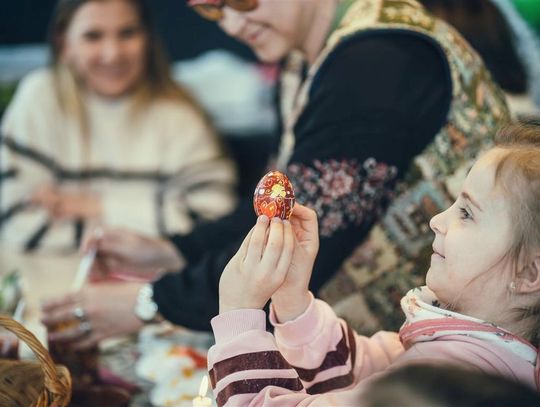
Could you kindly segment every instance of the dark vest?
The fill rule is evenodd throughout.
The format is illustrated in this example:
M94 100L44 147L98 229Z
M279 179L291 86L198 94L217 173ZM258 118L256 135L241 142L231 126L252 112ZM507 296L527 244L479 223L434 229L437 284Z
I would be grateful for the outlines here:
M344 264L341 271L322 289L321 296L333 305L337 312L354 326L363 330L398 329L404 319L398 302L410 288L423 285L432 252L431 246L434 236L428 225L430 218L452 204L460 190L463 181L476 156L491 145L498 127L509 120L509 114L503 94L493 82L480 57L451 26L429 14L418 2L411 0L357 0L352 3L335 31L331 34L323 51L310 69L306 80L290 94L284 93L282 101L285 129L278 162L283 168L287 163L294 146L294 125L308 101L310 87L319 68L338 45L349 37L374 30L408 30L430 38L444 50L451 72L453 97L446 124L422 153L416 156L385 215L372 229L366 240ZM294 70L300 65L293 58L290 72L284 78L290 82L295 80Z

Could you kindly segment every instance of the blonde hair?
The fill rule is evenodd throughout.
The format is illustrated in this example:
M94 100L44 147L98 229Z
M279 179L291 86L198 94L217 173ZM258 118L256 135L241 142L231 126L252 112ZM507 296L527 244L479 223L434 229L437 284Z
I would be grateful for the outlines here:
M127 0L136 10L141 24L147 37L145 59L146 57L144 75L135 93L135 100L133 106L133 113L140 112L152 100L156 98L164 98L189 103L209 125L208 119L198 104L190 94L172 79L169 68L169 62L159 37L154 28L147 2L143 0ZM59 0L52 18L49 28L48 40L51 52L51 65L54 75L54 84L56 93L61 106L67 114L74 116L80 124L84 135L88 135L88 127L85 106L81 93L81 87L71 68L62 63L61 56L63 50L66 32L75 14L80 7L88 2L97 1L103 2L111 0Z
M514 123L502 128L497 135L495 145L505 151L496 166L495 179L498 184L502 186L511 202L511 214L513 229L513 240L508 254L514 266L514 279L526 267L531 266L535 255L540 249L540 126L533 124ZM540 302L531 308L521 308L516 310L521 320L531 319L532 331L530 335L532 341L536 346L540 345Z

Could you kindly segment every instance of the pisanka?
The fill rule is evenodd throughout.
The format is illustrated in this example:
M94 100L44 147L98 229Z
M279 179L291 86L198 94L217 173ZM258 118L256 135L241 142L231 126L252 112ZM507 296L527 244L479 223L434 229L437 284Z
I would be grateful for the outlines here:
M356 333L324 302L314 298L308 290L310 274L318 249L318 231L316 213L298 204L289 222L261 216L225 269L220 281L220 314L211 320L216 342L208 353L209 377L219 406L361 406L363 395L372 381L398 368L419 363L431 363L437 366L452 364L468 369L502 376L540 391L540 360L538 353L540 338L540 129L532 125L511 124L497 134L495 146L482 155L472 167L454 204L431 219L430 226L434 234L431 264L426 276L426 286L411 289L401 301L406 320L399 332L381 331L370 337ZM264 306L271 298L270 319L275 328L274 335L266 331Z

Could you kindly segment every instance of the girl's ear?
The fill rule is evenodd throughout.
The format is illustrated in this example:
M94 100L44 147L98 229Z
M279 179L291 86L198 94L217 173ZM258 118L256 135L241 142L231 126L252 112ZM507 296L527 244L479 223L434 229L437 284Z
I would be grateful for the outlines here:
M537 253L533 258L529 265L525 267L519 274L518 279L519 280L518 287L518 291L521 293L531 293L540 291L540 253Z

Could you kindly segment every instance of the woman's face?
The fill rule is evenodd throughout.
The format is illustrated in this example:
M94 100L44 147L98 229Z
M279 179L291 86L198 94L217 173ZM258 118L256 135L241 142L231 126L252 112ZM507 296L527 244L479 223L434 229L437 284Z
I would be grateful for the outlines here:
M246 12L237 11L229 7L223 9L224 16L218 23L227 34L245 43L251 47L261 61L270 63L277 62L283 58L294 49L301 49L306 39L308 28L307 22L315 9L310 5L314 4L314 0L259 0L259 6L252 11Z
M74 71L77 76L89 90L106 97L119 97L132 90L141 79L145 71L146 49L147 36L142 26L136 8L127 0L108 0L104 1L90 1L81 6L75 13L66 31L62 53L62 58Z

